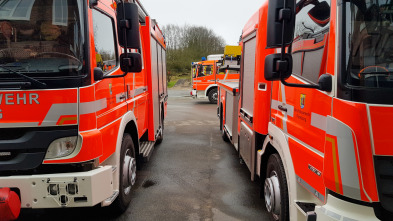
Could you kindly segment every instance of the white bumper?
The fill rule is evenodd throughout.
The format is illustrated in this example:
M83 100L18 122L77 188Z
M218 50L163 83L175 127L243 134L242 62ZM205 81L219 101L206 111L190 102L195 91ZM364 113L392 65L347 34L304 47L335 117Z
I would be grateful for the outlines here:
M197 94L197 92L194 88L190 93L190 95L194 98L196 98Z
M339 220L348 221L354 220L363 221L378 221L379 219L375 216L373 208L352 203L339 199L329 194L327 202L324 206L316 206L315 210L317 214L317 221L324 221Z
M0 177L0 187L18 188L20 192L22 208L48 208L71 207L88 207L95 206L113 195L112 166L105 166L86 172L73 173L55 174L51 174L24 176L18 176Z

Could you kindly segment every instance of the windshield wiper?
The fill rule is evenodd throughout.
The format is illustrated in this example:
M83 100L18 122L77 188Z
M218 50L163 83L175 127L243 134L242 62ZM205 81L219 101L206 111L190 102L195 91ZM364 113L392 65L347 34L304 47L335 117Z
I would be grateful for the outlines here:
M37 80L31 77L25 75L19 72L13 70L4 66L5 65L0 65L0 69L1 68L17 75L20 76L25 79L31 82L31 83L35 83L35 84L39 85L39 88L47 88L47 84Z

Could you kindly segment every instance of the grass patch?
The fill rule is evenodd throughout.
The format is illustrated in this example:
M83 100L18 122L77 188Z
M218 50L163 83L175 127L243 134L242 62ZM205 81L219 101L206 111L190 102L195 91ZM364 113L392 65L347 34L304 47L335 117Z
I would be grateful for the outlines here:
M172 81L168 82L167 87L170 88L174 87L178 80L183 79L190 79L190 76L188 75L173 75L175 76L171 76L171 80Z
M177 79L176 82L172 81L168 82L168 86L167 84L168 88L170 88L174 87L175 83L176 85Z

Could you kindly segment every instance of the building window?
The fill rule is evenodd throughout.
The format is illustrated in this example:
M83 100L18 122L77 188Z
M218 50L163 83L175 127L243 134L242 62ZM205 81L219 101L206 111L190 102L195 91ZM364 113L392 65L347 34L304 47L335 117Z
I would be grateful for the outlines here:
M2 20L26 20L26 21L30 20L31 11L35 0L0 0L0 16Z
M53 6L52 21L53 25L56 25L67 26L68 18L68 9L67 0L53 0Z

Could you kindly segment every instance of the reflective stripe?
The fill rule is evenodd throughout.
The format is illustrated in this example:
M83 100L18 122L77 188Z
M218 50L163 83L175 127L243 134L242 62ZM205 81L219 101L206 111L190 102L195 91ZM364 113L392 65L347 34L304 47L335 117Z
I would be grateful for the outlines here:
M103 98L103 99L95 101L82 103L80 104L79 111L80 115L94 113L102 110L106 108L107 108L107 102L106 98Z
M147 92L147 87L140 87L136 89L130 91L131 95L131 97L134 97L144 93L146 90Z
M326 123L327 125L326 119L327 121L326 116L323 116L315 113L311 113L311 125L321 130L326 131Z
M37 127L39 123L40 122L23 122L19 123L0 123L0 128L8 128L25 127Z
M78 111L78 107L77 103L64 103L60 104L53 104L49 110L45 118L41 124L40 126L46 127L51 126L56 126L58 121L61 116L66 115L77 115Z
M329 137L326 137L326 141L330 142L332 146L332 150L333 164L333 168L335 181L336 191L337 193L341 193L339 185L339 178L338 169L337 154L337 150L335 140Z
M361 200L360 188L355 151L355 146L353 142L352 130L348 126L332 117L328 116L327 119L327 134L332 136L337 137L337 147L339 159L339 165L341 174L341 178L343 187L343 195L351 197L355 199Z
M44 120L40 126L56 126L57 123L60 117L66 115L77 115L78 113L78 107L77 103L64 103L62 104L53 104L49 110ZM103 99L95 101L90 102L80 103L79 110L79 114L81 115L93 113L97 112L106 108L107 108L107 103L106 98L103 98Z
M201 82L201 80L193 80L193 82Z

